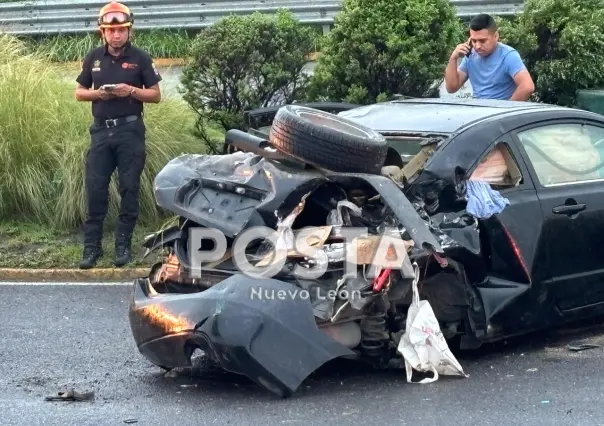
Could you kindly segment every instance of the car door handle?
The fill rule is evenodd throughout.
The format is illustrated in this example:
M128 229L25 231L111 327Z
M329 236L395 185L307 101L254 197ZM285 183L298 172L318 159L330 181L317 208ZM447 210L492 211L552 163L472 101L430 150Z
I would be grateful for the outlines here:
M557 206L552 209L553 214L572 214L577 213L586 209L586 204L576 204L572 205L563 205Z

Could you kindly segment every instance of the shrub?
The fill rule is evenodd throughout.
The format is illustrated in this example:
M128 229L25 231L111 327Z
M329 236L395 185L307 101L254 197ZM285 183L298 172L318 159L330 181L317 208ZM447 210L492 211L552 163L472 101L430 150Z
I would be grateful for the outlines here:
M310 93L312 99L326 99L362 103L370 103L388 98L396 94L418 97L433 95L435 90L435 80L442 80L445 67L452 50L464 37L454 8L448 0L373 0L344 0L342 10L336 18L333 29L326 38L322 55L315 70Z
M534 99L538 101L568 106L574 106L576 89L595 88L604 86L604 69L601 65L601 59L604 55L604 3L599 0L527 0L524 4L524 10L514 21L500 20L501 40L515 47L523 58L535 82L536 89Z
M231 16L223 19L200 33L193 44L192 61L185 66L181 79L183 97L198 114L197 135L217 150L217 142L208 135L207 128L210 123L216 123L225 131L235 128L244 129L243 112L248 109L268 106L285 102L289 103L303 95L307 80L303 71L307 55L314 51L315 32L312 28L301 25L290 11L281 10L274 16L267 16L257 13L246 16Z
M44 57L26 53L26 47L13 37L0 34L0 130L0 155L4 166L0 168L0 220L25 219L56 228L74 228L85 218L84 160L89 141L88 131L91 121L90 103L76 102L73 94L75 82L71 83ZM145 106L145 120L147 127L148 161L141 184L141 222L155 222L162 218L155 205L152 189L153 177L170 159L184 152L203 152L203 145L192 135L194 116L183 101L165 98L160 104ZM115 219L119 203L115 176L111 184L109 219Z

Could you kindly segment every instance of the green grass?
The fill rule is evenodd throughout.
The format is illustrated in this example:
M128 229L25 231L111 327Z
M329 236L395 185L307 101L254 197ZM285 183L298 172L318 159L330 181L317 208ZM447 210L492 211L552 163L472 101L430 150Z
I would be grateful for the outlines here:
M38 37L21 37L31 51L35 51L56 62L81 61L90 50L102 44L98 31L93 33L57 35ZM137 46L145 50L154 58L188 58L191 44L195 33L191 31L179 30L144 30L138 31L134 30L132 34L132 42Z
M101 40L98 32L82 34L65 34L34 36L22 36L18 37L28 46L30 51L40 53L52 61L57 62L70 62L75 61L80 62L91 49L101 45ZM132 34L132 41L135 45L144 49L154 58L186 59L190 57L191 47L196 36L202 30L185 30L181 29L175 30L166 29L148 30L139 30L135 28ZM320 51L323 41L321 27L313 26L317 34L315 50Z
M12 37L0 34L0 144L0 156L4 166L0 168L0 221L20 219L51 229L73 230L77 228L85 218L84 161L89 139L88 129L91 121L90 103L74 100L74 83L63 76L48 58L35 54L25 54L25 46ZM183 153L203 153L206 147L192 134L195 115L180 98L172 98L155 105L146 105L147 145L147 166L141 180L141 226L152 226L166 218L156 207L152 189L153 179L159 170L171 159ZM110 189L109 223L113 223L117 215L119 203L115 174Z
M16 221L0 222L0 268L74 268L78 265L82 252L81 234L75 230L65 231L43 227L31 222ZM160 260L158 252L154 253L143 259L144 249L141 244L146 235L159 229L158 228L138 226L133 237L133 260L127 267L147 267ZM113 267L114 245L113 235L107 231L103 240L104 257L97 263L97 267Z

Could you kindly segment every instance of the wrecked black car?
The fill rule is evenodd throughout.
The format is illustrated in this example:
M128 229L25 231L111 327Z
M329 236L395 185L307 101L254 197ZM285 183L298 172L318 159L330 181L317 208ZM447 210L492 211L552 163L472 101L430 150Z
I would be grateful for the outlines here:
M147 251L165 250L165 259L153 267L148 277L136 280L129 315L134 339L141 353L153 363L166 369L188 366L197 348L227 371L243 374L277 395L291 396L308 375L333 358L346 357L365 360L380 368L401 364L399 345L413 296L411 289L417 287L421 300L428 300L445 338L465 348L604 312L604 290L598 252L604 236L604 199L601 188L603 168L600 143L604 138L604 117L584 111L539 104L498 101L422 99L397 101L348 109L335 114L294 104L258 112L265 124L252 132L228 131L225 141L238 150L225 155L183 155L169 162L154 180L157 205L177 215L177 223L147 238Z

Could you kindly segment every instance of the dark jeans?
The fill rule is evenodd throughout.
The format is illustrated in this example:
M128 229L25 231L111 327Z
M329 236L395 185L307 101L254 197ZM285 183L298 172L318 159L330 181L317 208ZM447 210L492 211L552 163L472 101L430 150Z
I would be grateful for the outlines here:
M128 240L133 233L139 210L139 198L140 178L145 165L146 158L145 143L145 126L143 120L139 120L110 128L95 124L90 127L91 143L87 153L85 178L86 182L88 215L83 227L85 245L100 245L103 231L103 224L108 208L108 192L111 176L117 167L121 200L119 215L116 230L116 240Z

